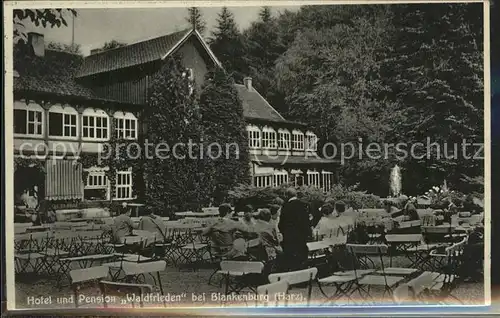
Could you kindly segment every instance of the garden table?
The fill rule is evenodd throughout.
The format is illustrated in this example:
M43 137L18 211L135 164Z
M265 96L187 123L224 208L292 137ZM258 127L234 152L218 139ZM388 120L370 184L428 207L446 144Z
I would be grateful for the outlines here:
M26 230L27 233L34 232L40 232L49 231L50 229L50 225L46 224L46 225L35 226L27 227Z

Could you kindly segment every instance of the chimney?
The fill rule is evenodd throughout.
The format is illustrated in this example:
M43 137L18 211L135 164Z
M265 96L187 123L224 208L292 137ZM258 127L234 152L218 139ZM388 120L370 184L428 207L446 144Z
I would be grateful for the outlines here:
M253 90L252 85L252 78L250 77L246 77L243 79L244 85L247 89L248 91L252 91Z
M102 50L101 48L97 48L95 49L91 49L90 51L90 55L93 55L101 52Z
M35 55L40 57L44 57L45 52L44 35L39 33L31 32L30 32L26 35L28 35L28 45L31 46Z

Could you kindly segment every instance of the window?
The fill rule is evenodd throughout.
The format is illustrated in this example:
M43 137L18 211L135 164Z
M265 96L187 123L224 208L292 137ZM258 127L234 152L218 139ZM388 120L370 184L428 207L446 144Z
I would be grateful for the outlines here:
M278 171L274 173L274 178L273 182L274 186L280 186L280 185L288 183L288 173L285 171Z
M132 199L132 172L130 168L129 170L125 171L121 171L117 172L116 176L115 193L115 199Z
M287 130L283 129L279 129L278 132L278 148L282 150L289 150L290 148L290 132Z
M323 172L323 188L326 192L327 191L331 190L333 184L333 180L334 174L331 172Z
M256 187L269 187L273 185L273 175L262 175L254 177L254 182Z
M95 140L104 140L109 139L109 118L107 114L103 110L97 109L91 109L89 108L84 111L82 115L82 125L83 129L82 132L82 138L86 139Z
M317 146L318 140L317 136L313 133L311 132L307 132L306 135L306 150L313 151L317 151Z
M301 132L297 130L294 130L292 133L292 146L293 150L304 150L304 134Z
M320 173L316 171L308 171L308 185L310 185L318 187L320 186Z
M84 200L108 200L108 179L106 175L106 169L92 168L88 170L88 173L84 188Z
M261 132L259 128L251 125L247 127L248 137L249 144L249 148L260 148L261 146Z
M262 133L262 147L265 149L275 149L276 147L276 131L272 128L268 127L264 127Z
M43 108L39 105L35 104L27 104L20 102L16 102L14 106L14 133L32 136L43 136L43 118L44 112Z
M133 140L137 139L138 134L137 131L138 126L137 119L134 114L127 112L115 112L114 117L115 135L117 139L122 139Z
M78 126L77 121L78 115L77 111L73 108L68 106L64 107L58 106L52 106L49 112L49 136L56 137L71 137L76 138L77 136Z

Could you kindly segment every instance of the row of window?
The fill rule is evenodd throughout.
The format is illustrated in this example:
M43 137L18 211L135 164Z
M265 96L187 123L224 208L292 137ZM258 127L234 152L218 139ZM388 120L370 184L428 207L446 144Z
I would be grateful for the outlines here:
M325 172L321 173L316 171L311 171L307 173L307 184L312 186L321 187L326 191L330 190L332 188L334 180L333 177L334 177L333 173L329 172ZM274 173L276 174L263 175L259 175L254 177L254 185L257 187L268 187L279 186L289 182L289 175L286 173ZM302 184L302 182L298 180L305 177L301 175L296 175L295 182L295 186ZM321 178L323 178L323 182L321 185Z
M285 129L280 129L276 132L273 128L265 126L262 130L256 126L251 125L247 127L249 147L252 149L259 149L261 148L266 149L295 150L304 151L302 150L317 151L318 138L314 133L310 132L304 133L298 130L294 130L291 132Z
M93 170L88 173L84 188L84 199L89 200L108 200L110 197L110 186L106 175L105 170ZM116 173L116 177L114 199L133 199L132 184L132 173L130 169L126 171L120 171Z
M31 103L26 105L25 103L16 102L14 112L14 134L23 135L33 137L43 137L46 123L44 109L39 105ZM48 112L48 128L49 137L77 138L80 130L79 114L75 109L69 106L63 107L56 105L50 108ZM102 110L98 109L85 109L81 116L81 133L82 139L103 141L110 139L110 118L108 114ZM126 112L115 112L112 119L114 122L116 138L133 140L137 138L138 133L137 131L138 127L137 118L132 113Z

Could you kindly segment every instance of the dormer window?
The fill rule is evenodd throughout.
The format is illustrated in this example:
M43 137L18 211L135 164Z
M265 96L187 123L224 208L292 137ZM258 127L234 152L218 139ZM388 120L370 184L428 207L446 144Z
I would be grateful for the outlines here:
M109 117L106 112L100 109L86 108L82 115L82 139L87 140L109 140Z
M312 132L308 131L306 134L306 150L311 151L317 151L317 146L318 140L317 135Z
M293 150L297 150L302 151L304 150L304 135L301 131L297 130L293 130L292 133L292 146Z
M279 129L278 132L278 148L281 150L289 150L291 147L291 143L290 145L291 139L291 135L289 131L285 129Z
M257 149L261 148L261 131L258 127L253 125L248 125L247 128L249 147L249 148L253 149Z
M26 104L22 102L15 102L14 109L14 133L20 135L39 137L43 136L44 118L44 110L40 105L32 103Z
M267 126L263 128L262 135L262 147L265 149L276 149L277 146L276 141L276 131L272 128Z

